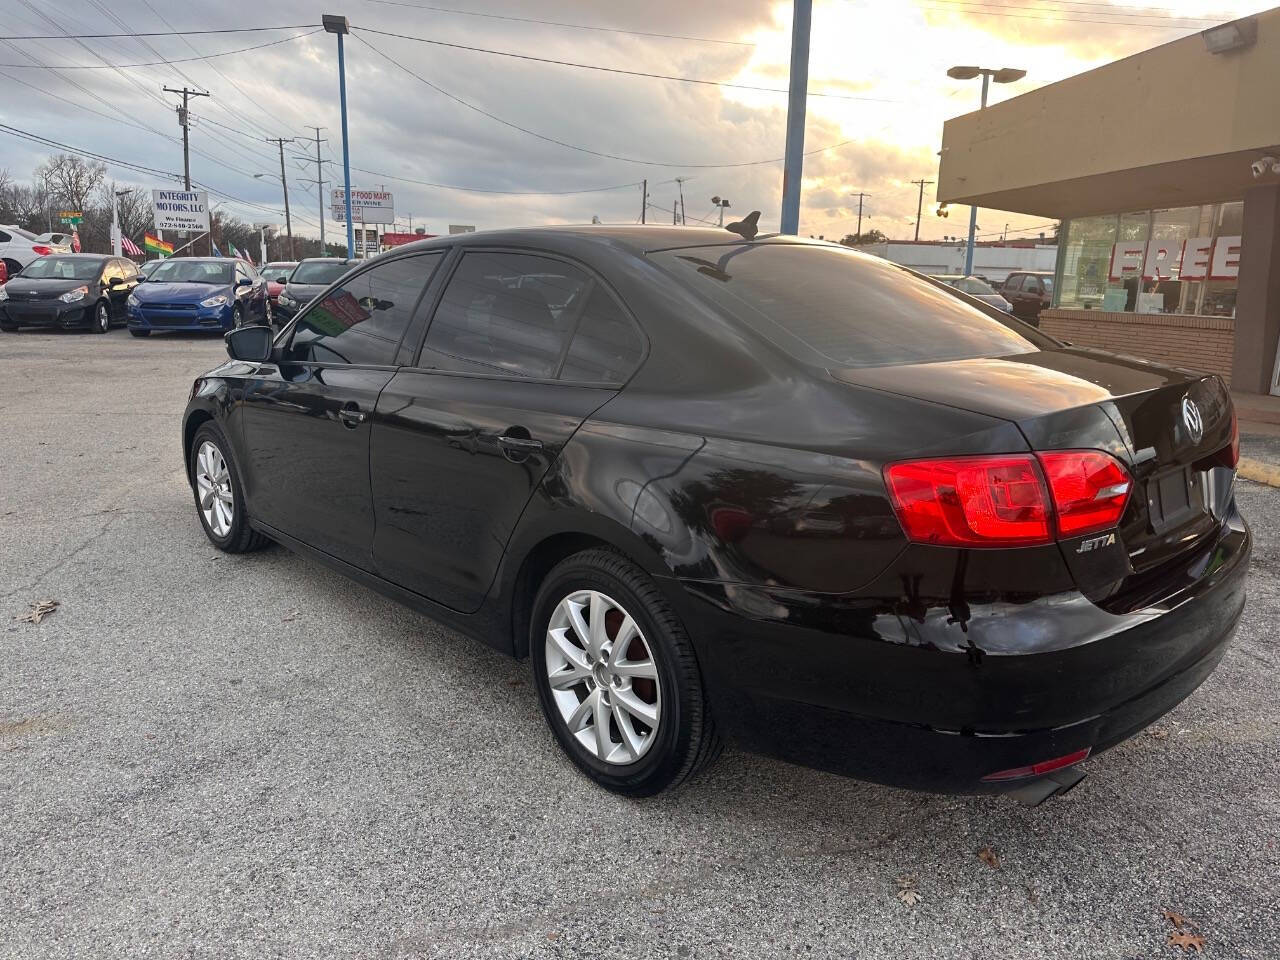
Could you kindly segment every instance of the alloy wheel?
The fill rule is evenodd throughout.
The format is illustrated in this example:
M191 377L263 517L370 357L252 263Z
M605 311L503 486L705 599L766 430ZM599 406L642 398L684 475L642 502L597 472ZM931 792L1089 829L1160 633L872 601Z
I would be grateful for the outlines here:
M229 469L221 450L213 443L205 440L198 449L196 460L196 479L200 510L209 529L219 538L228 536L233 525L235 504Z
M97 308L96 318L96 322L100 331L104 333L108 332L110 325L110 315L106 304L100 303Z
M570 734L590 754L603 762L619 765L635 763L651 748L657 736L662 714L661 684L651 648L634 618L615 600L595 590L578 590L564 597L553 611L546 633L545 664L552 698Z

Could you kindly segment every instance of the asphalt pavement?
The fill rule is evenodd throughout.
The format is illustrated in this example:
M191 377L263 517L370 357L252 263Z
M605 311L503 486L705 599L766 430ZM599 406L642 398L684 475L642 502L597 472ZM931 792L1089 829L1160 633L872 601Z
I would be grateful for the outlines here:
M573 770L544 726L526 664L509 660L278 546L243 558L219 555L201 533L180 463L179 418L193 377L224 356L221 341L160 335L139 341L118 330L107 335L0 333L0 957L521 957L1158 958L1184 955L1166 943L1172 910L1195 924L1208 958L1280 957L1280 706L1276 628L1280 616L1280 490L1242 481L1238 496L1257 536L1248 607L1233 645L1211 680L1151 731L1085 764L1090 776L1069 796L1027 810L1004 798L936 797L860 783L729 750L715 767L672 796L636 803L601 792ZM42 598L61 604L38 625L13 620ZM918 903L901 902L897 878L912 877Z

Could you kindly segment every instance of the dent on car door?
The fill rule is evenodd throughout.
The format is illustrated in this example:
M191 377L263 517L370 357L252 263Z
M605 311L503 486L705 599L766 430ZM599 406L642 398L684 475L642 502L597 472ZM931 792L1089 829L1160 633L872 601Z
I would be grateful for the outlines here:
M379 574L406 588L461 612L474 612L482 603L517 523L535 489L581 423L613 395L638 364L645 348L642 333L603 284L583 267L555 257L515 251L469 250L461 256L441 295L416 367L400 370L379 399L372 433L370 458L376 521L374 560Z
M259 365L256 373L245 381L242 424L246 459L243 475L251 515L290 536L361 568L370 569L373 520L369 481L369 419L380 393L394 374L394 356L439 258L438 254L396 258L349 277L299 317L287 342L278 348L279 359Z

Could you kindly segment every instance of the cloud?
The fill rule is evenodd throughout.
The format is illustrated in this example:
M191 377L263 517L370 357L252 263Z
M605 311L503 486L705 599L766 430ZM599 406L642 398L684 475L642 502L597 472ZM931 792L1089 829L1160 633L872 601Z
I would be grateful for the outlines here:
M665 220L682 187L689 216L713 218L712 194L730 198L732 212L761 209L763 229L777 229L782 164L710 169L698 166L782 157L786 116L786 96L581 70L359 33L346 41L352 161L355 187L384 186L395 193L397 212L438 233L454 222L488 226L591 220L631 222L641 215L640 180L648 179L652 218ZM875 99L809 98L806 150L850 140L854 142L806 158L801 232L835 235L853 230L857 207L848 194L866 190L868 224L900 237L912 233L918 194L910 180L935 179L942 120L974 107L976 85L951 82L944 72L958 58L1029 67L1028 79L994 95L1009 96L1178 35L1176 31L982 17L972 4L950 10L951 0L819 0L814 11L810 90ZM166 86L205 86L214 96L193 101L192 176L231 196L223 207L247 220L282 220L278 154L266 137L308 137L308 124L322 125L325 190L342 182L335 39L321 32L305 39L210 61L121 70L0 70L35 87L9 86L5 123L109 155L179 173L181 167L180 133ZM643 5L587 7L571 0L488 0L483 12L737 41L705 43L443 13L414 7L415 0L365 0L350 5L351 25L542 57L764 86L786 86L791 5L781 0L650 0ZM152 7L180 29L316 22L313 0L225 1L213 7L113 0L114 15L138 30L164 30ZM88 41L114 64L179 58L260 43L263 34L201 36L176 37ZM285 163L296 230L315 236L319 215L313 142L286 145ZM31 55L51 63L96 63L85 49L68 40L5 44L0 59L13 64ZM360 41L359 36L435 85L497 117L557 140L630 160L595 156L529 136L458 103L402 71ZM68 0L45 14L71 32L105 32L100 10L86 0ZM49 151L9 139L2 163L20 179ZM619 189L563 196L481 194L406 183L405 179L509 191L565 191L618 185ZM960 232L967 211L960 207L947 222L933 217L931 187L925 197L924 237ZM52 33L49 23L25 10L5 16L9 32ZM998 226L1039 221L1000 214ZM685 164L679 167L645 165L635 159ZM139 176L114 170L127 183Z

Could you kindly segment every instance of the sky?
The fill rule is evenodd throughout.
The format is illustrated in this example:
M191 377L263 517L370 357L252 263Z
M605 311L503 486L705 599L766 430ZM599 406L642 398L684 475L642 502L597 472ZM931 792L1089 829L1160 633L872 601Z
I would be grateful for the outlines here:
M181 133L167 87L198 87L212 96L192 100L191 177L211 187L217 208L251 222L283 223L279 151L267 138L299 138L283 147L295 233L318 236L320 215L313 125L320 125L324 196L343 179L335 36L317 31L322 12L345 13L355 31L345 41L353 189L390 189L400 229L444 233L452 223L479 227L639 220L647 178L650 222L670 223L682 190L688 223L717 219L712 196L728 199L727 221L759 208L762 230L778 229L786 119L786 93L742 87L787 88L792 4L765 0L657 0L612 4L548 0L223 0L216 5L143 0L0 0L0 36L181 31L181 36L0 41L0 82L6 89L3 124L98 154L156 169L156 175L109 167L120 185L173 187L159 172L182 174ZM1227 0L1147 0L1142 6L1074 0L814 0L800 233L837 238L857 229L858 192L865 193L862 226L901 240L914 236L920 179L936 182L942 123L977 108L980 83L950 80L945 70L956 64L1023 68L1025 80L991 87L992 104L1268 5ZM968 207L952 206L947 218L937 217L933 183L925 185L920 237L933 240L967 231ZM0 132L0 167L20 181L52 150ZM1048 226L1040 218L980 209L979 236L1034 236ZM691 83L558 65L465 49L461 46L715 83ZM269 26L296 27L272 32L198 34L192 31ZM291 37L284 42L205 60L142 66L258 46ZM327 219L328 240L343 229Z

